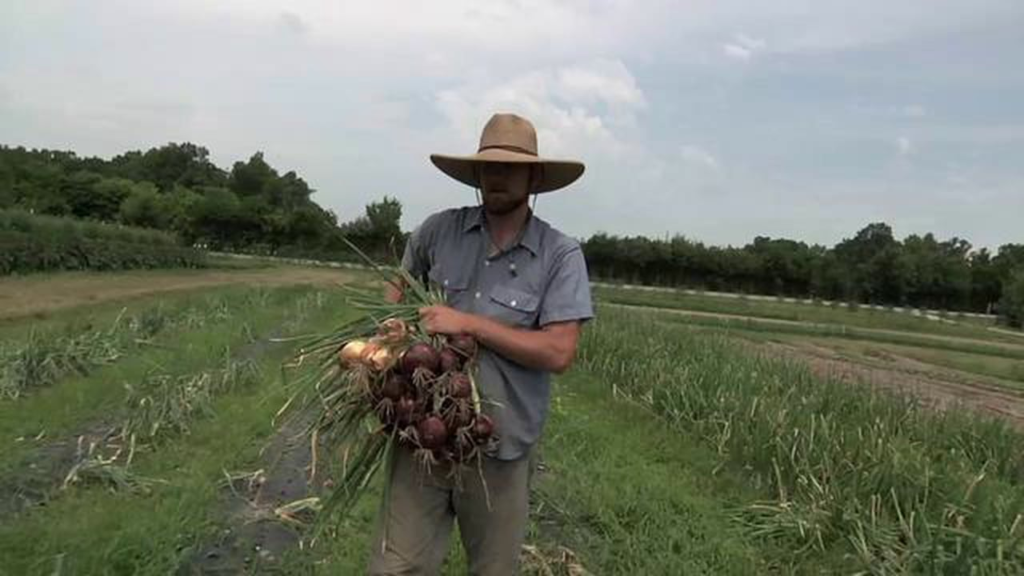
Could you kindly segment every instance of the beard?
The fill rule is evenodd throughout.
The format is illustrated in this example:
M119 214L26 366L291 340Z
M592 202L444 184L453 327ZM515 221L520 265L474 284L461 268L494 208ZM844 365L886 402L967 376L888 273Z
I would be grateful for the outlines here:
M482 193L482 199L485 210L489 213L496 215L505 215L514 212L522 206L528 203L528 195L518 196L504 192L486 193Z

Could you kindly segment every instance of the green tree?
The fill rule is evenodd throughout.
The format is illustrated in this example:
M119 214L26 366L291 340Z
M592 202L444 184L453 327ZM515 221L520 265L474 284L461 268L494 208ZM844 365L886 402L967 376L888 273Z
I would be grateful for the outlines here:
M351 221L341 225L341 233L362 250L379 259L387 259L396 255L401 248L403 237L400 227L400 220L402 212L401 203L396 199L385 196L382 201L369 203L365 209L365 214Z
M1020 268L1013 272L1003 291L1002 297L999 304L999 310L1000 314L1009 325L1020 328L1024 326L1024 268Z
M141 182L134 185L129 195L125 198L120 207L119 213L121 221L129 225L161 229L169 228L172 221L172 215L169 210L170 204L166 198L159 193L155 185L149 182Z
M125 200L133 193L137 185L128 179L114 177L102 179L92 185L92 195L88 202L77 205L85 216L101 220L112 221L119 218L121 208Z
M266 188L273 185L278 176L275 170L266 163L262 152L257 152L246 162L236 162L233 167L227 184L231 191L241 197L263 194Z

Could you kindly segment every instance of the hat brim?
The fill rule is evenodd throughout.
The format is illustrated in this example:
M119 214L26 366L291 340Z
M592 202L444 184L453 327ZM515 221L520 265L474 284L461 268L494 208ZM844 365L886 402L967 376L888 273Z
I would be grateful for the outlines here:
M488 149L471 156L454 156L431 153L430 158L433 164L443 172L454 179L474 188L480 188L476 167L482 163L495 162L533 164L542 166L541 180L532 192L537 193L551 192L566 187L581 177L585 169L584 164L578 161L549 159L502 149Z

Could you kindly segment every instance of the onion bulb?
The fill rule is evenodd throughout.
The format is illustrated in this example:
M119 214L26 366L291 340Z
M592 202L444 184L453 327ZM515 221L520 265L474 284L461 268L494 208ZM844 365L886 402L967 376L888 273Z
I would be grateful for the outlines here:
M351 366L362 361L364 352L368 346L367 342L360 340L354 340L345 344L339 351L339 358L342 364L347 366Z
M448 338L448 345L459 354L465 358L470 358L476 355L477 349L477 342L472 336L463 333L453 335Z
M472 384L468 374L457 372L450 375L448 383L449 394L454 398L469 398L472 394Z
M390 367L393 359L390 349L385 346L373 343L369 343L363 351L362 361L369 366L379 371L383 371Z
M447 440L448 434L447 428L442 420L436 416L428 416L418 424L417 429L420 445L424 448L433 450L443 447Z
M480 443L487 440L494 434L494 424L492 419L486 415L480 413L473 426L473 435Z
M424 370L432 374L436 374L440 366L440 357L438 352L434 347L427 343L423 342L417 342L408 348L402 356L401 361L401 367L403 372L409 377L413 377L418 368Z
M439 355L441 372L452 372L456 371L461 367L462 359L460 355L450 348L446 347L440 351Z

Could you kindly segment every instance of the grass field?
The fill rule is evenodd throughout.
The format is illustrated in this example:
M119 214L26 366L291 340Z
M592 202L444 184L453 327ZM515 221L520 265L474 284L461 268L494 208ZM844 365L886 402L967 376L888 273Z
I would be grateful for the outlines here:
M733 298L688 294L680 292L651 292L615 287L597 287L594 292L597 298L603 302L660 308L669 308L714 314L723 314L810 324L840 325L853 328L878 329L996 341L1024 345L1024 339L1018 336L988 330L989 324L953 314L946 319L935 320L903 313L862 307L850 309L845 307Z
M970 380L975 376L1018 383L1016 354L1007 341L982 332L939 332L876 320L857 338L739 325L659 311L601 307L598 320L587 328L574 371L558 379L533 482L533 511L524 563L526 574L776 574L862 573L1013 574L1024 572L1024 461L1020 434L1001 420L961 410L930 411L913 400L816 374L809 359L776 354L771 346L833 352L838 362L884 365L902 357ZM58 298L32 315L12 314L0 298L0 342L23 357L76 359L71 369L40 371L0 404L0 574L122 574L233 573L346 574L362 572L379 492L376 487L332 537L299 547L300 527L282 520L279 507L323 492L323 482L341 473L338 458L321 463L313 485L307 485L308 445L274 428L271 420L285 398L279 368L291 348L267 339L326 330L353 313L331 284L339 274L276 268L230 272L51 276L36 288L54 293L88 284L98 297L70 304ZM444 574L465 574L465 561L455 537ZM107 355L72 355L103 338L109 339ZM263 287L238 283L236 274L266 274ZM309 519L301 510L285 518Z

